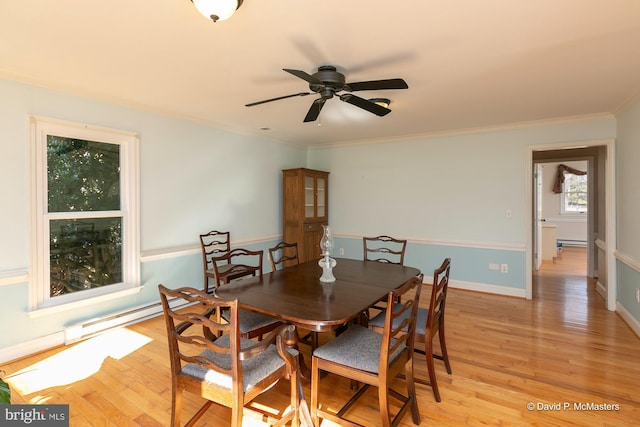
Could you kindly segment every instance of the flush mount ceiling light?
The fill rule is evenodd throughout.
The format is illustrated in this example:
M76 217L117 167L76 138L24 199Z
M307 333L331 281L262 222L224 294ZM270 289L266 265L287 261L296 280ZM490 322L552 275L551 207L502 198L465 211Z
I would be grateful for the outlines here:
M191 0L192 2L201 14L214 22L226 20L231 17L234 13L242 4L244 0Z
M385 108L388 108L390 104L390 100L386 98L372 98L368 100L374 103Z

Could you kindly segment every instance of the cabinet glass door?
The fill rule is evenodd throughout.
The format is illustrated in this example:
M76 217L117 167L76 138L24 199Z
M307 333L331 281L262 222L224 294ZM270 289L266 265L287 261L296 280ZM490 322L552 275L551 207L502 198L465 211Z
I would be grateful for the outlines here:
M326 198L326 179L319 177L316 179L317 189L316 195L317 197L317 210L316 217L326 217L326 208L325 204Z
M315 215L315 181L313 176L304 176L304 198L305 214L305 218L313 218Z

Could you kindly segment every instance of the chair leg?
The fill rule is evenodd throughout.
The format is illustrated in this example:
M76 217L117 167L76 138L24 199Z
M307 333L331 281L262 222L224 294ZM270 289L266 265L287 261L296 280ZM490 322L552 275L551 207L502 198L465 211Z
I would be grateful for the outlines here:
M316 358L312 356L312 364L311 387L311 417L314 425L319 427L318 406L319 384L320 377Z
M176 387L174 387L172 391L172 399L171 422L171 427L180 427L180 419L182 407L182 390Z
M299 414L302 396L300 392L301 391L299 374L299 370L295 369L291 374L289 379L291 391L290 392L291 399L290 403L290 407L293 412L292 416L291 427L299 427Z
M439 335L439 339L442 355L442 360L444 361L447 373L452 375L452 372L450 364L446 347L444 323L443 322L440 326L438 334Z
M420 423L420 417L419 410L417 402L417 396L415 388L415 381L413 369L413 360L405 366L405 373L407 392L407 396L411 401L411 406L412 420L414 424L419 425Z
M391 427L391 418L389 406L389 389L387 384L381 384L378 388L379 406L381 417L381 427Z
M429 338L425 345L425 356L431 385L436 402L441 402L441 400L438 388L434 364L433 351L432 342L432 338Z
M243 413L243 406L240 402L236 402L234 406L232 408L231 427L242 427Z

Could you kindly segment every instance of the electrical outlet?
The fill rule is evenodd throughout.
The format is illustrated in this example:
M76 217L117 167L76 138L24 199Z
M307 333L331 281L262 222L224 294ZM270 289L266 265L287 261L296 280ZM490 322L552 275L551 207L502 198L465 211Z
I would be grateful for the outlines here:
M498 271L500 268L499 264L494 263L490 263L492 264L489 264L489 269L492 270Z
M344 256L345 252L344 253L344 248L339 248L339 254L340 256Z
M640 289L638 288L636 288L635 293L635 298L637 303L640 303Z
M500 267L500 271L503 273L508 273L508 264L501 264Z

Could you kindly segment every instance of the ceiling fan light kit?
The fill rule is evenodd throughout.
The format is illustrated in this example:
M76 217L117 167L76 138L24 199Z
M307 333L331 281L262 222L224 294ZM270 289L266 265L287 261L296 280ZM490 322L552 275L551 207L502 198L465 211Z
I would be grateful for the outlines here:
M201 14L214 22L226 20L231 17L242 4L244 0L191 0L192 2Z
M383 107L388 108L390 104L390 100L386 98L372 98L368 100L378 105Z
M357 91L408 89L408 84L400 78L347 83L344 75L337 71L336 67L331 65L324 65L319 67L317 72L311 75L301 70L283 69L285 71L307 82L311 92L301 92L246 104L247 108L253 106L297 96L304 96L316 93L321 97L314 100L303 121L308 122L316 121L326 101L336 96L342 101L370 112L378 116L384 116L392 111L387 108L391 102L386 98L379 98L367 99L359 97L351 93ZM348 93L339 94L344 91Z

